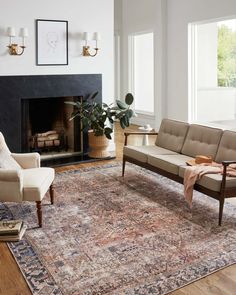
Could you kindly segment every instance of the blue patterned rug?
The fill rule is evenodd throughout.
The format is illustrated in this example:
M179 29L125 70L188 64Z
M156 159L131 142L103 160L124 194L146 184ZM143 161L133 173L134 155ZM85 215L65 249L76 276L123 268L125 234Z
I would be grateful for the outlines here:
M197 192L194 195L193 208L190 212L183 198L183 186L147 170L131 165L127 165L125 179L121 177L121 165L107 165L56 174L56 198L55 205L49 205L49 196L44 197L43 216L43 228L34 228L37 224L36 209L34 203L10 204L0 205L1 219L22 219L28 225L28 229L22 241L8 244L11 251L33 293L39 295L61 294L68 295L96 295L100 294L129 295L166 294L236 262L236 207L229 204L225 205L222 228L217 226L218 216L218 202Z

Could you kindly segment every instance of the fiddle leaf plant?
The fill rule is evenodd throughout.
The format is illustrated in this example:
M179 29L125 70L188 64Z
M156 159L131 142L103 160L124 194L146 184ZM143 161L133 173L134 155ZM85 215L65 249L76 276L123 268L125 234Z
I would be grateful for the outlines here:
M115 120L118 120L122 129L130 125L130 119L136 115L134 111L131 108L134 98L131 93L126 94L125 101L116 100L116 102L109 105L105 103L99 104L95 99L99 92L94 92L82 101L74 101L76 102L68 101L64 102L74 106L74 110L71 115L70 120L72 120L77 117L79 117L81 121L83 130L86 131L89 129L93 130L95 136L101 136L105 135L109 139L111 139L111 135L113 131L113 125Z

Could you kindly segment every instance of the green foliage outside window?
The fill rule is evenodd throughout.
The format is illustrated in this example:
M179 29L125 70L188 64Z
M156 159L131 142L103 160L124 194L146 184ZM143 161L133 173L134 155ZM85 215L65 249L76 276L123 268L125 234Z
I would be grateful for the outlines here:
M218 28L218 86L223 87L236 87L236 31L234 31L230 28L225 25L223 25Z

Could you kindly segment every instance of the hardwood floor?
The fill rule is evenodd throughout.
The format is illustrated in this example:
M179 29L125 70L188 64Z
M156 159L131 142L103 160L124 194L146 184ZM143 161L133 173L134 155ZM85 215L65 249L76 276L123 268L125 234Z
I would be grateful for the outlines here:
M171 293L173 295L236 295L236 263L235 265L228 267L180 289ZM0 243L0 295L30 295L31 293L19 269L6 244L4 243ZM122 151L124 140L123 130L116 125L115 140L116 150L117 156L115 160L111 161L101 161L90 163L86 163L56 168L57 173L68 170L78 169L91 166L98 166L106 163L110 163L122 160ZM142 136L133 136L129 138L129 144L142 144ZM155 136L150 136L150 143L154 143L155 139ZM128 130L137 130L137 126L133 126ZM236 203L235 198L232 202Z

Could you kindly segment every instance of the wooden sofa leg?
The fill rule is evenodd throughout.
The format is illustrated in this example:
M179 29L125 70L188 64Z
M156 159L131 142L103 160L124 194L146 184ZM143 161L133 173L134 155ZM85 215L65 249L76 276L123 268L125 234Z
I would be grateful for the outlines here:
M219 226L221 226L223 213L224 201L225 200L223 197L221 200L220 198L219 212Z
M123 157L122 170L122 177L124 177L125 169L125 164L126 162Z
M36 201L37 213L38 219L38 223L39 227L42 227L42 214L41 201Z
M54 184L52 183L50 187L50 196L51 204L54 204Z

